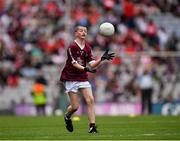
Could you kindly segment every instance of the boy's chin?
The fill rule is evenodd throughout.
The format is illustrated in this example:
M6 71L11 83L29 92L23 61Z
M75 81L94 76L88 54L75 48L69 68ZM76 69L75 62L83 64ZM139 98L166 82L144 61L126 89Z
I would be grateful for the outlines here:
M82 36L80 37L85 39L86 37L87 36Z

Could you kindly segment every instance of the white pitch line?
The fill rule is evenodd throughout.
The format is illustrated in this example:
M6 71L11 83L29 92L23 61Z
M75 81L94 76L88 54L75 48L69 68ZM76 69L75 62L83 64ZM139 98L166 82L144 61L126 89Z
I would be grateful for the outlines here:
M156 134L151 133L153 134L148 133L150 134L143 134L141 135L150 136L154 136Z

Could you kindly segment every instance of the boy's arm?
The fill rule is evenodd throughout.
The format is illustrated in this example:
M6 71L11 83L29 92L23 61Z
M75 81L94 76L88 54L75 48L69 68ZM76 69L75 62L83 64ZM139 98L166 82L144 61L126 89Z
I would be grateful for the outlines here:
M84 70L84 66L80 65L77 61L72 61L72 65L76 68L83 71Z
M70 48L69 48L68 52L69 50L69 54L71 57L72 61L72 65L76 68L82 71L84 71L94 73L96 72L96 70L89 67L85 67L81 65L75 60L73 56Z
M77 61L73 62L72 61L73 66L78 69L84 71L94 73L97 71L94 69L89 67L85 67L77 63Z
M104 54L103 53L102 57L96 60L94 60L89 62L89 65L93 68L97 67L102 61L107 60L112 60L114 58L115 54L116 53L109 53L108 54L109 50L106 50Z
M102 61L100 57L99 59L95 60L89 62L90 67L95 68L100 65L100 64Z

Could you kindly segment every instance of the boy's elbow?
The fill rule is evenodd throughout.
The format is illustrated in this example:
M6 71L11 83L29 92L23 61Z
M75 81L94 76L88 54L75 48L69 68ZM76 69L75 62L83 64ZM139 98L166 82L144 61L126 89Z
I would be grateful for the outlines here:
M73 66L77 64L77 61L74 60L71 62Z

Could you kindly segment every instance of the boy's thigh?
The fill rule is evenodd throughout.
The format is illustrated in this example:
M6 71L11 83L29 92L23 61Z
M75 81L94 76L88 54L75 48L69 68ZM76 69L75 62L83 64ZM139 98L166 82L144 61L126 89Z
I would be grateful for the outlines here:
M92 100L94 99L93 96L91 87L87 87L89 88L83 88L79 89L86 101L89 100L87 101Z

